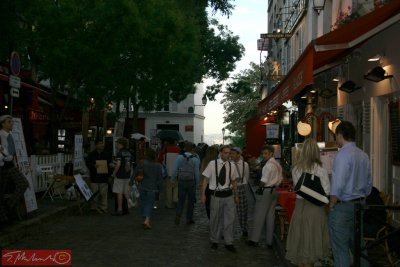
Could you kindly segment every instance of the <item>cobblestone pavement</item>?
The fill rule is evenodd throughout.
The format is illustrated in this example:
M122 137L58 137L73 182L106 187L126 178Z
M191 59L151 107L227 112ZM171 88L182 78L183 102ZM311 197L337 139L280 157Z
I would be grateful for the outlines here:
M174 225L175 210L165 209L163 202L163 194L158 209L154 210L152 217L152 230L142 230L142 218L138 207L131 209L129 215L118 217L107 215L102 215L88 211L82 216L76 215L65 217L55 223L45 225L40 233L12 244L6 249L72 249L72 262L73 266L202 266L284 266L279 261L277 247L271 250L266 247L265 240L261 240L259 248L248 247L245 243L246 239L242 239L238 222L236 222L234 244L238 251L237 253L232 253L226 250L222 241L217 251L210 249L208 226L208 219L201 203L196 203L194 220L196 224L186 225L184 218L179 226ZM251 200L249 213L252 214L253 204Z

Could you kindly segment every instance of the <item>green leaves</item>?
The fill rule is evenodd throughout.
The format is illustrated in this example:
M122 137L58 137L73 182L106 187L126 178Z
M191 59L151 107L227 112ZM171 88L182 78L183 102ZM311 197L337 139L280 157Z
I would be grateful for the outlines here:
M259 90L260 82L260 73L259 66L252 62L250 65L251 68L243 71L234 77L233 81L226 85L227 92L224 95L224 99L220 102L223 104L225 111L224 122L229 124L226 127L237 139L231 139L234 137L230 137L230 139L240 142L244 136L246 121L256 115L257 111L257 105L260 100Z
M33 1L15 0L2 0L0 4L0 24L3 40L0 44L0 61L7 62L10 50L16 50L20 53L23 63L23 68L35 70L37 81L49 79L54 88L66 90L70 96L78 96L84 107L89 97L94 97L97 105L101 106L110 101L120 101L131 97L139 105L151 109L158 105L166 104L171 100L180 101L195 90L194 85L209 77L215 78L219 83L228 78L244 51L238 40L228 29L214 21L208 21L206 10L207 6L228 16L233 7L228 0L144 0L37 0ZM208 93L216 93L215 88Z

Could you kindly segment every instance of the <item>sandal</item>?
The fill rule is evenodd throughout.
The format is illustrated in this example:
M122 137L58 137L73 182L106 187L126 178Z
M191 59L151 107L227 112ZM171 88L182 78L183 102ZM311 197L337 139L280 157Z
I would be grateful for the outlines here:
M153 228L148 224L143 224L143 228L146 230L149 230Z

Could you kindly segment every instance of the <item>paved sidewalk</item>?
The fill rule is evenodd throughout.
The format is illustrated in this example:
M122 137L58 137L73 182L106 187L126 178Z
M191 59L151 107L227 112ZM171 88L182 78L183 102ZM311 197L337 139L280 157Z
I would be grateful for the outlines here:
M279 258L278 245L272 251L266 247L263 239L259 248L248 247L240 236L239 224L236 223L235 239L234 244L239 252L235 254L227 251L222 244L214 251L210 249L208 229L208 219L201 203L196 203L194 220L195 224L186 226L184 218L179 226L175 226L174 221L175 211L164 208L163 198L161 200L158 209L154 210L152 221L153 230L143 230L141 225L142 221L139 207L132 209L129 215L118 217L107 215L101 215L94 212L85 212L83 216L71 213L71 209L77 209L72 204L59 208L60 210L54 214L49 213L49 218L58 219L55 223L44 223L44 219L33 218L39 222L31 223L24 222L20 224L28 224L23 228L34 228L34 225L40 225L36 230L29 233L19 229L23 234L17 239L1 247L9 249L72 249L73 266L272 266L287 266ZM110 207L114 204L110 202Z

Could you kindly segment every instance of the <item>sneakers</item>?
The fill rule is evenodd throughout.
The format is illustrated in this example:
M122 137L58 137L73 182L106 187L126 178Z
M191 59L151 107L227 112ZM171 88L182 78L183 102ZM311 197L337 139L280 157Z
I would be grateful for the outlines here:
M155 201L154 204L153 209L157 209L158 207L158 201Z
M236 248L232 245L225 245L225 248L229 251L233 253L236 253L237 252Z

